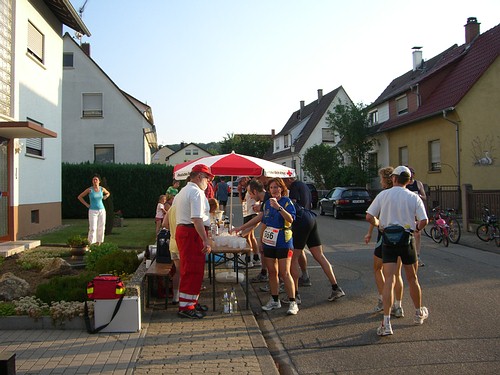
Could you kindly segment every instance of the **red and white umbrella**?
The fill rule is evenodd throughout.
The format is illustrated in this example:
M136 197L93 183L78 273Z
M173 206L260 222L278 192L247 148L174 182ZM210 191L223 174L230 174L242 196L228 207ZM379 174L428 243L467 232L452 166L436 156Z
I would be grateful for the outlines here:
M228 154L209 156L178 164L174 168L174 178L177 180L183 180L188 177L194 165L199 164L204 164L211 168L212 175L221 176L260 176L288 178L296 176L294 169L289 167L262 159L250 156L233 153Z
M236 154L234 151L229 154L217 155L199 158L195 160L177 164L174 168L174 178L177 180L185 180L189 175L193 167L198 164L203 164L210 167L212 174L219 176L231 176L231 182L234 176L261 176L287 178L296 176L295 170L289 167L262 159L246 155ZM231 191L230 198L230 223L232 226L233 210L233 195Z

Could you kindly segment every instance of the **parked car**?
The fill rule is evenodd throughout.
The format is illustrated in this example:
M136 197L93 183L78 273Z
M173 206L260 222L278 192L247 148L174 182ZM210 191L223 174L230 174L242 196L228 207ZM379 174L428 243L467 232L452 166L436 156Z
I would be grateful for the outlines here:
M312 208L315 209L317 208L319 198L317 189L316 189L315 185L311 183L307 183L306 185L308 186L311 192L312 198Z
M336 187L328 192L319 202L320 215L324 215L327 213L332 214L337 219L341 218L344 214L364 214L372 201L369 192L364 187Z

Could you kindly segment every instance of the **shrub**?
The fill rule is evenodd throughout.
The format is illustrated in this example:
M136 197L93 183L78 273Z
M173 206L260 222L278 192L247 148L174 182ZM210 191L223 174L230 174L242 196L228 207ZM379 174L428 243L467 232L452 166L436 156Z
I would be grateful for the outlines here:
M69 238L68 237L67 244L71 247L84 247L89 245L89 242L87 238L80 235L75 235Z
M22 268L26 270L35 269L41 269L50 262L52 258L63 257L67 257L71 255L69 249L51 250L46 250L32 249L24 252L19 255L19 259L16 261Z
M11 302L0 302L0 316L11 316L16 314L15 305Z
M90 246L90 251L86 254L85 258L86 268L88 270L95 270L96 264L98 260L104 256L109 254L117 250L118 250L118 246L113 243L103 243L99 245L95 244Z
M47 304L56 301L78 301L83 302L86 298L86 289L87 283L93 279L97 274L92 271L87 271L76 276L59 276L51 279L46 283L38 285L35 296Z
M113 274L118 276L124 274L131 274L135 272L138 267L140 263L135 252L132 251L116 250L99 258L96 263L95 267L95 271L100 274L107 273Z

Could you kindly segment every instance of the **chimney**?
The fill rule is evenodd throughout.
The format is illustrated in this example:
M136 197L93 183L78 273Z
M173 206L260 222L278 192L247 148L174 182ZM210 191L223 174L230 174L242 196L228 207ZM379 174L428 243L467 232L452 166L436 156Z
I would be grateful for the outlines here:
M323 95L323 90L321 89L319 89L317 90L318 94L318 104L321 100Z
M298 119L301 120L302 118L302 116L303 110L305 106L305 102L306 101L302 100L300 102L300 108L298 116Z
M81 48L86 55L90 57L90 43L82 43L81 46Z
M420 46L416 46L412 48L413 50L412 54L413 58L413 71L415 71L421 67L423 61L422 54L422 50L421 52L422 47Z
M275 129L271 129L271 136L274 137L275 135Z
M465 42L466 44L470 44L475 38L477 36L480 34L480 23L477 22L477 18L475 17L469 17L467 20L467 24L463 27L465 27Z

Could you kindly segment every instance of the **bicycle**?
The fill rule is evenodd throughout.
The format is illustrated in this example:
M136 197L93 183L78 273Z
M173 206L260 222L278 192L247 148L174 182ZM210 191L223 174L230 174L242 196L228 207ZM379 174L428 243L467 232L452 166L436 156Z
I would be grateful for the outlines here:
M450 238L449 239L450 228L448 224L445 219L441 217L440 213L439 211L435 217L434 216L434 221L433 225L430 229L429 233L431 238L437 243L443 242L444 246L447 247L449 246Z
M497 247L500 247L500 230L497 218L496 216L491 214L487 206L483 206L483 224L479 225L476 231L477 237L481 240L487 242L494 240Z
M445 220L448 227L448 237L449 241L455 244L459 242L461 235L461 227L459 222L455 216L455 209L449 208L445 210L441 209L440 206L436 206L436 207L432 209L432 215L429 219L429 223L431 226L427 230L428 226L424 227L424 233L429 237L433 238L431 233L433 228L440 226L436 224L437 220L441 219Z

